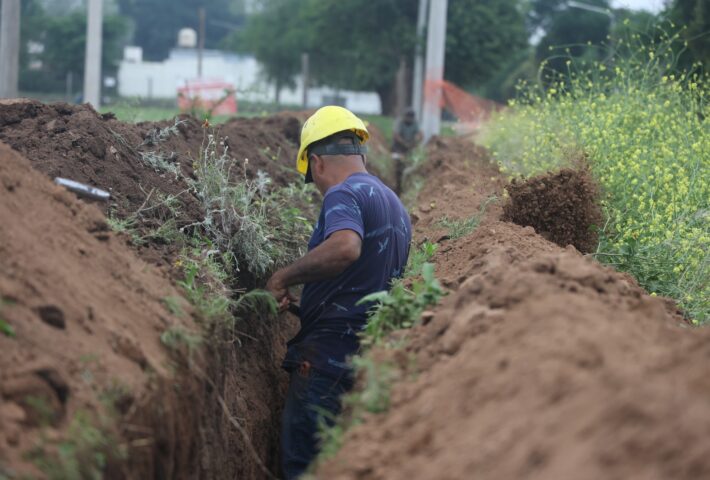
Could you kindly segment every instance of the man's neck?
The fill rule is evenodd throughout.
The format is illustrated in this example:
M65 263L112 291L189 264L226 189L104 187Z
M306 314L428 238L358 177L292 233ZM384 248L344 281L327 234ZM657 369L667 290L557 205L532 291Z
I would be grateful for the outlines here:
M354 162L350 164L343 165L334 175L331 180L326 186L325 190L321 193L325 194L330 188L344 182L349 177L354 174L359 173L368 173L363 161L362 161L361 157L358 157L358 162Z

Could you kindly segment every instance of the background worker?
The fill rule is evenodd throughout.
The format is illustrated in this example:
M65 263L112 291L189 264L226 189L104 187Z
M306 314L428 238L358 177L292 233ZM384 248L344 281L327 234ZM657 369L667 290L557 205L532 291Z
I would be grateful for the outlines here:
M408 213L396 195L377 178L366 171L365 143L370 137L363 122L348 110L338 106L328 106L320 109L304 123L297 161L298 171L305 175L305 181L314 183L323 196L322 208L305 256L273 274L266 286L284 310L294 299L288 289L292 286L305 283L300 302L300 331L288 344L288 350L283 366L290 374L289 388L282 420L282 464L286 479L296 478L304 472L319 450L317 435L319 421L333 422L333 417L340 412L340 396L352 387L353 380L348 358L359 351L359 333L365 327L369 305L357 305L368 294L389 289L392 279L401 276L407 262L411 237L411 227Z
M404 171L408 155L419 145L423 137L418 123L416 118L414 109L408 107L403 116L396 121L393 130L393 142L391 151L395 172L396 191L398 195L402 193Z

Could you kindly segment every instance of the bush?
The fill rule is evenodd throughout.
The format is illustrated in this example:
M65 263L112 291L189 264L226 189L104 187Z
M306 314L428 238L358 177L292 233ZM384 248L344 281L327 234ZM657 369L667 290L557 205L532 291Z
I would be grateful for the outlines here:
M649 49L637 35L622 43L630 54L623 58L618 55L603 63L575 71L571 61L566 62L571 73L545 87L525 87L520 98L490 123L482 140L509 176L528 176L586 160L603 189L602 205L606 219L595 256L600 260L632 273L648 291L675 298L697 324L710 320L710 284L708 280L710 260L710 183L710 139L707 76L692 72L673 73L675 37L667 37Z

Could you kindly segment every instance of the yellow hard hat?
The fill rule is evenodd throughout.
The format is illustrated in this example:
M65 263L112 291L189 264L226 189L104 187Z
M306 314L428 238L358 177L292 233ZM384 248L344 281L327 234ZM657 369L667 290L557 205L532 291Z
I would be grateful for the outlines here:
M300 144L297 159L297 171L303 175L306 175L308 168L308 162L307 149L311 144L337 133L345 131L351 131L355 133L363 144L369 139L369 134L363 121L347 109L339 106L325 106L316 111L312 116L307 119L302 128Z

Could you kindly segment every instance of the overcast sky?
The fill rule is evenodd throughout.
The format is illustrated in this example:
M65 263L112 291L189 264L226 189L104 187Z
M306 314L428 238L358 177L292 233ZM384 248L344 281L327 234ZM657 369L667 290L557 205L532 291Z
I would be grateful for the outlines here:
M655 13L659 12L663 8L664 0L612 0L612 5L617 8L624 7L632 9L641 9L648 10Z

